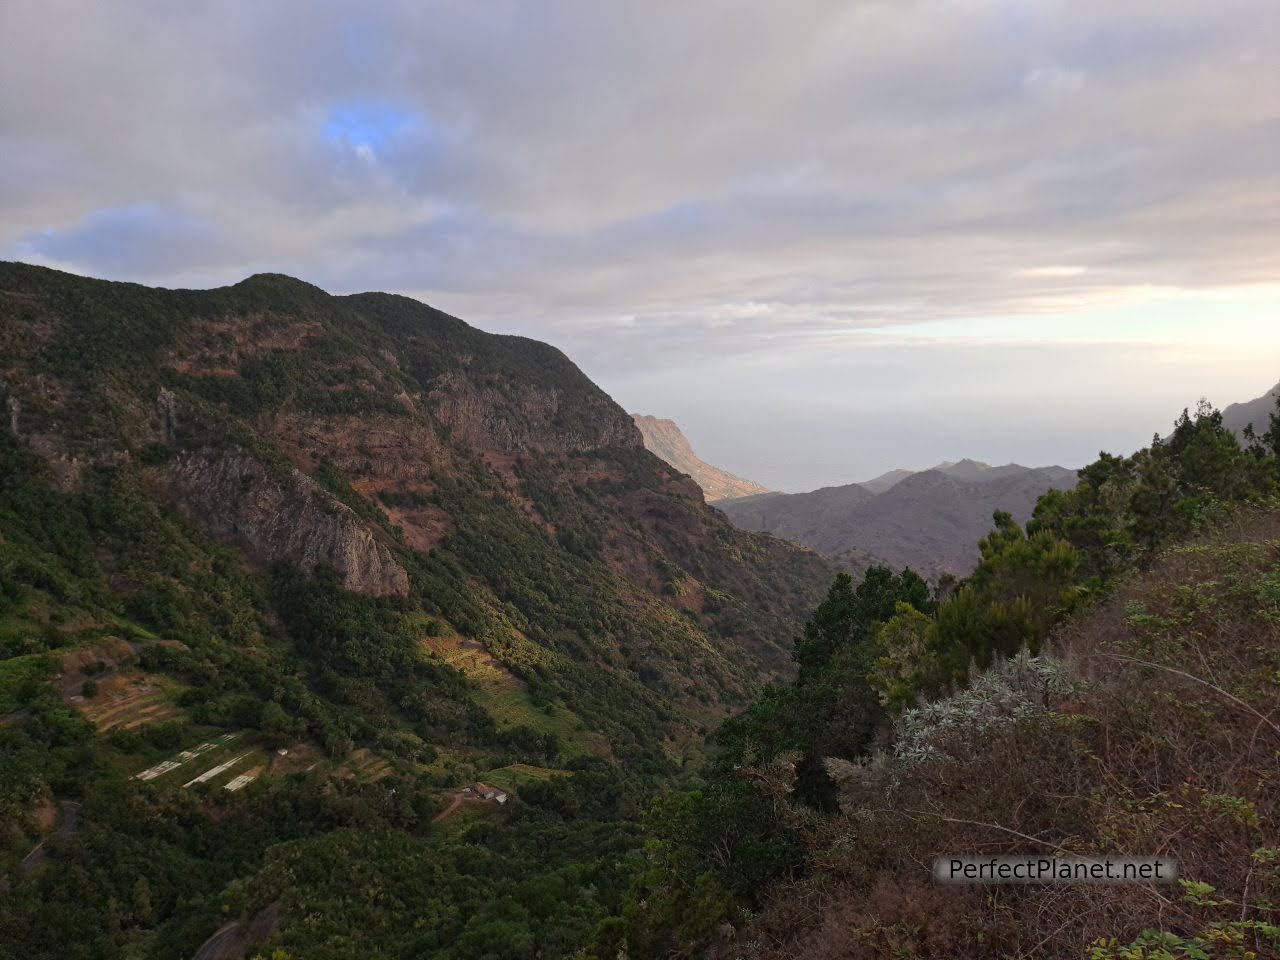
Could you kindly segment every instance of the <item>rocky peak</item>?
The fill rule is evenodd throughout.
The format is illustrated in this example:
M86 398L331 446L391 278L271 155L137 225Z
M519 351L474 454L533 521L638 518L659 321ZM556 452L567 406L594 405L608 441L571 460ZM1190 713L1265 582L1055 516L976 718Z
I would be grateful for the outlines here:
M689 475L703 491L707 501L727 500L771 492L766 487L737 476L707 463L697 456L688 440L674 421L647 415L632 414L632 418L639 430L646 448L676 469Z

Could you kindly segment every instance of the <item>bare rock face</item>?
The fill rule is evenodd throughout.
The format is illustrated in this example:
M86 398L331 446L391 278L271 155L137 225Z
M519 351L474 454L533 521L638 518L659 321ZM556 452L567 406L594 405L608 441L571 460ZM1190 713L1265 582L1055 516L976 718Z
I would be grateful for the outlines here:
M732 474L705 462L696 455L687 439L674 421L646 415L631 415L641 434L646 448L673 467L689 475L703 491L708 502L741 498L771 492L765 487Z
M291 470L287 480L278 479L255 460L243 453L208 451L175 461L169 468L167 478L170 495L214 536L235 540L262 561L290 559L309 571L322 564L333 568L343 576L346 589L369 595L406 595L409 587L407 574L388 550L350 508L344 505L299 470Z
M161 387L156 402L156 410L160 425L160 433L164 443L171 444L175 442L177 427L177 397L171 390Z

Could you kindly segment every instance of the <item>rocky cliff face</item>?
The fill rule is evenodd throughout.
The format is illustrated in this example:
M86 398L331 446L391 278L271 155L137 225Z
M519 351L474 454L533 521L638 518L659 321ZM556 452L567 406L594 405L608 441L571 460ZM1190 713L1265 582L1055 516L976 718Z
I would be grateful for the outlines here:
M633 419L641 434L646 448L676 469L691 476L702 490L708 502L744 497L770 492L761 485L739 477L706 463L696 455L687 439L674 421L646 415L633 415Z
M316 482L297 469L280 468L283 476L276 475L246 455L206 450L174 461L164 473L169 496L187 513L214 536L237 542L259 561L293 560L309 572L321 564L337 570L348 590L375 596L408 594L408 576L389 550L353 510L322 489Z

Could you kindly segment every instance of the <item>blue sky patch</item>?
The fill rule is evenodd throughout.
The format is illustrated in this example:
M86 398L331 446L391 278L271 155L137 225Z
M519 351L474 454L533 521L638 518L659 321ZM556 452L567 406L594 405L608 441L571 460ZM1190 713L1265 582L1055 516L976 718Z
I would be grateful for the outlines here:
M356 101L335 105L328 111L323 127L324 135L329 142L352 149L367 149L376 153L384 148L391 142L407 133L420 128L421 124L413 113L388 103Z

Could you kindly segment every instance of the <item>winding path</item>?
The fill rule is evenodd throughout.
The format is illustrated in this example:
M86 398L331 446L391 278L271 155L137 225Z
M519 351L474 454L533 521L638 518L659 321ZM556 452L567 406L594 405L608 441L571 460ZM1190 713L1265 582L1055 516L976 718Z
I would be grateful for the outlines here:
M460 793L456 793L449 804L432 819L433 823L442 821L455 812L469 798Z

